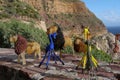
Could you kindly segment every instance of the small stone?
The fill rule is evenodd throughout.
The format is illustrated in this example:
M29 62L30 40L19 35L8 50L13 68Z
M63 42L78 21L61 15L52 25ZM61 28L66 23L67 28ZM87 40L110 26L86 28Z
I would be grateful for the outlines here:
M34 67L38 67L39 64L34 64Z
M49 69L52 70L56 70L56 67L53 66L49 66Z
M69 71L69 72L74 70L70 69L72 68L68 68L67 71Z
M32 79L35 80L40 80L44 78L46 76L43 76L39 73L37 73L33 75Z
M113 70L111 71L115 74L120 74L120 71L118 70L119 71Z
M110 78L104 77L99 76L97 80L112 80Z
M101 67L104 69L108 72L112 72L112 69L108 67Z
M76 72L69 72L56 70L49 70L45 72L46 74L44 75L49 76L53 76L51 75L60 76L62 75L68 78L72 78L73 79L77 78L78 80L79 76L78 78L78 73Z
M35 66L33 65L28 66L32 68Z
M10 62L5 62L4 65L9 65L13 63Z
M33 59L26 59L27 62L33 62L35 60Z
M109 65L109 63L103 62L99 62L99 66L104 66Z

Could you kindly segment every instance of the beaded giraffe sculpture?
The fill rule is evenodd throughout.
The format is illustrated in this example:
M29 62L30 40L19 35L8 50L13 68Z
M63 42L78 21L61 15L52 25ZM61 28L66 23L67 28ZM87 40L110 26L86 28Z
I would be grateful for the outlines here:
M64 66L64 62L60 59L60 57L55 54L54 49L54 44L53 39L57 39L56 38L57 33L51 33L53 34L48 34L48 36L50 43L46 48L46 52L44 57L41 62L40 61L39 68L43 63L44 61L48 54L48 56L46 64L46 69L48 69L49 62L51 57L55 60L55 63L57 63L56 60L59 60Z

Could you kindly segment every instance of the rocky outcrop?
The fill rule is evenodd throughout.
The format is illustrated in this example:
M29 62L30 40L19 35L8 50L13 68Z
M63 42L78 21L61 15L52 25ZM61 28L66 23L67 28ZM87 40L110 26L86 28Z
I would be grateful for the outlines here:
M55 23L59 23L57 24L61 25L62 29L65 31L69 31L71 30L73 25L75 26L76 32L77 33L81 34L82 30L82 26L88 26L92 27L90 28L92 33L94 34L95 33L96 35L105 34L107 31L104 25L101 20L100 20L91 12L89 10L82 1L76 0L20 0L27 3L34 7L39 13L41 15L41 19L44 20L48 27L54 24Z
M108 33L97 37L94 37L92 41L95 45L97 48L97 49L102 50L107 53L110 54L111 53L112 55L115 41L115 37L112 33Z
M7 66L0 65L0 79L3 80L32 80L27 73L20 70L19 70L12 68L11 68Z
M55 23L59 24L63 31L67 33L66 31L71 31L74 24L76 32L76 33L81 34L81 33L83 30L83 26L90 26L90 29L94 37L94 34L98 35L103 34L105 34L107 31L104 25L101 20L98 19L85 5L82 1L76 0L0 0L0 8L1 6L0 13L1 14L0 18L13 18L22 19L20 20L31 22L31 21L35 23L35 27L37 27L46 31L44 27L49 27ZM42 24L41 21L44 22L45 25ZM8 10L6 12L6 9L10 9ZM19 5L22 4L24 5ZM42 25L44 26L41 26Z
M119 79L120 71L119 73L120 67L120 66L115 64L108 65L110 64L103 62L99 62L99 66L100 66L97 71L93 71L88 74L89 73L82 74L82 70L80 67L77 71L75 68L80 59L80 57L73 55L75 56L68 54L62 56L64 57L63 59L65 63L65 65L60 64L58 60L56 65L54 62L55 61L50 60L50 62L48 70L45 69L45 64L43 64L40 68L36 67L38 66L40 61L38 60L34 60L34 57L30 56L27 56L27 62L29 62L29 64L25 66L22 65L17 63L17 58L16 54L15 54L13 49L6 49L0 48L0 79L3 80L84 80L94 80L119 80L120 78Z

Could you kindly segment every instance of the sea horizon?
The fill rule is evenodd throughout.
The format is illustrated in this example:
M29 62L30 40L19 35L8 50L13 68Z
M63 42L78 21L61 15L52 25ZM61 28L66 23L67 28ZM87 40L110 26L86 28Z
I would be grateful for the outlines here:
M120 26L108 26L110 27L106 27L108 31L114 34L116 34L120 33Z

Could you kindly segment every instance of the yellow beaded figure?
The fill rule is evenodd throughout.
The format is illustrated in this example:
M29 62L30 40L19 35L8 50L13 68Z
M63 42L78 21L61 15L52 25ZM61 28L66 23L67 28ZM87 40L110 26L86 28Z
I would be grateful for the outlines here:
M86 26L84 29L84 39L85 41L88 40L89 34L90 36L89 27Z
M94 66L96 69L98 65L98 64L97 60L92 56L91 51L92 49L90 44L90 40L91 36L89 31L89 27L85 27L84 32L84 37L85 43L83 42L78 38L75 40L74 45L75 46L76 46L76 50L75 51L79 52L83 52L84 54L82 58L78 64L76 68L76 69L81 65L83 69L85 69L89 70ZM77 40L77 44L76 42ZM79 40L79 44L78 42ZM75 47L73 48L75 49ZM77 49L78 49L78 50L77 51Z

